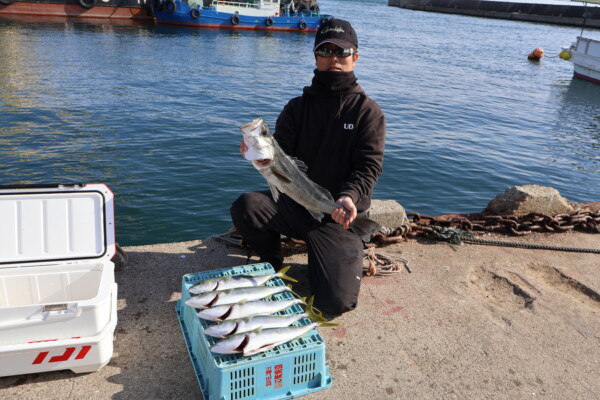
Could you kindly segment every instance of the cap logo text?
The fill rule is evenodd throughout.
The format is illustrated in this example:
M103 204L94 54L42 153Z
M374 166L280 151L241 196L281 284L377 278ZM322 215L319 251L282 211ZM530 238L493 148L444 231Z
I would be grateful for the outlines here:
M344 29L341 27L334 27L336 28L331 27L327 27L323 29L322 29L320 33L323 34L331 32L341 33L345 33Z

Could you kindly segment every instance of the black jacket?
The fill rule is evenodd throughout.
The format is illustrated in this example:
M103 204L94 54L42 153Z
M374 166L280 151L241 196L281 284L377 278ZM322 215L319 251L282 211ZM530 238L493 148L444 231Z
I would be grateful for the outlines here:
M372 191L382 171L383 157L385 141L385 117L378 105L368 97L357 83L353 72L322 72L316 70L311 87L305 87L302 96L293 99L285 106L276 123L275 138L286 153L305 162L307 166L310 179L329 190L335 200L344 195L351 197L360 213L369 208Z

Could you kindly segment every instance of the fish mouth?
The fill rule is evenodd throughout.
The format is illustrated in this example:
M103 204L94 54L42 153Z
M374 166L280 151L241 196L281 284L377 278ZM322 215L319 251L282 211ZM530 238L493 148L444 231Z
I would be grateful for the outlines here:
M250 122L245 124L240 127L243 133L248 134L252 132L262 125L263 121L264 120L260 117L259 117Z
M260 159L258 160L254 160L252 161L255 166L260 168L264 168L269 166L273 163L273 159Z

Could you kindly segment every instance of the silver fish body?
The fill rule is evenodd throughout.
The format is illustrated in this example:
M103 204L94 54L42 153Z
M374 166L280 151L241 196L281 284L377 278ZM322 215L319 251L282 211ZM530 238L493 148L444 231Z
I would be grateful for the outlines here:
M203 319L216 322L243 318L261 314L272 314L283 310L296 304L305 304L301 299L293 299L291 300L279 300L269 301L261 300L244 302L228 305L217 306L202 310L196 314Z
M244 301L250 301L262 299L269 297L275 294L291 290L286 286L260 286L256 287L251 287L237 288L228 290L202 293L188 298L185 302L186 305L197 308L205 308L238 303Z
M300 337L304 335L319 325L317 322L302 326L291 326L283 328L259 329L251 332L234 335L220 341L211 347L211 352L219 354L232 354L241 353L245 356L250 356L270 349L276 346Z
M229 276L224 278L208 280L197 284L190 287L189 292L193 294L197 294L214 291L228 290L236 288L261 286L273 278L278 277L292 281L297 281L284 274L290 269L286 267L274 274L256 275L243 275Z
M280 193L284 193L306 209L316 220L321 221L325 214L330 214L335 210L343 207L336 202L329 191L309 179L305 172L307 167L303 162L291 158L283 151L274 138L265 122L260 117L240 127L246 144L249 148L245 156L252 161L253 165L263 176L268 182L273 198L277 202ZM376 222L364 217L354 219L350 227L363 241L368 242L371 234L380 230L381 226ZM259 154L261 158L252 158L249 154ZM254 151L258 148L260 152Z
M308 314L302 313L303 314L279 315L258 315L248 318L226 321L207 327L204 331L206 335L218 338L224 338L236 334L250 332L259 328L264 329L288 327L303 318L308 318Z
M189 293L198 294L207 292L225 290L244 287L252 287L261 286L273 277L277 275L271 273L270 275L256 276L257 277L249 276L230 276L221 280L218 280L200 283L189 288Z

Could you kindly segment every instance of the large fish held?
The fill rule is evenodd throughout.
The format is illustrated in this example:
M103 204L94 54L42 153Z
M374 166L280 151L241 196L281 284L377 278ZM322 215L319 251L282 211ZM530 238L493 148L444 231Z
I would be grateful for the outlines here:
M306 208L316 220L321 221L325 214L330 214L336 209L343 208L340 204L336 203L330 192L309 179L305 172L307 168L303 162L287 155L280 147L262 118L258 118L241 126L244 141L248 148L245 154L245 158L251 161L253 165L263 176L268 182L273 198L277 202L280 193L284 193L299 204ZM365 217L358 217L350 225L350 229L364 241L369 242L371 234L380 230L381 226L376 222ZM351 214L349 210L345 210L347 215Z

